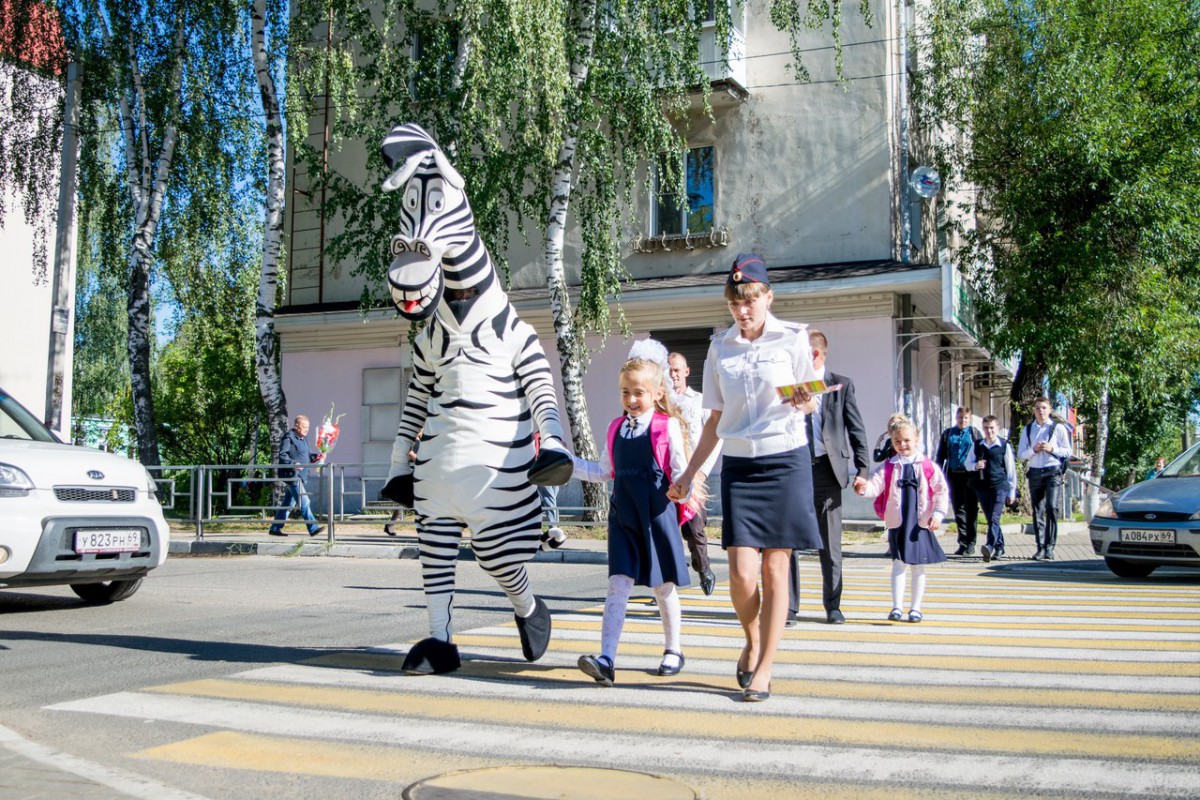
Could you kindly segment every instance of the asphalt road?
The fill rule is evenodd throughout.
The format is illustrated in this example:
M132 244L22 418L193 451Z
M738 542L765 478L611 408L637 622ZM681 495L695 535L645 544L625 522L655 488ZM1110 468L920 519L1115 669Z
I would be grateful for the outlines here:
M1200 584L1195 573L1164 571L1142 581L1117 580L1096 559L1052 562L955 560L931 572L922 624L888 623L889 568L887 559L864 553L846 560L845 626L826 626L817 600L817 564L806 560L800 625L786 630L769 703L739 703L731 671L740 646L723 576L714 597L683 591L685 671L673 679L652 675L663 648L657 614L642 594L632 599L614 689L597 688L574 667L579 653L596 652L605 579L600 564L533 564L534 585L556 613L552 649L536 665L523 662L507 602L474 564L460 561L456 632L465 666L454 675L413 678L397 671L406 646L426 634L416 561L315 557L171 558L131 600L101 609L81 606L68 589L0 593L0 653L6 676L0 706L0 796L14 800L129 797L172 798L427 798L853 798L1196 797L1200 783Z

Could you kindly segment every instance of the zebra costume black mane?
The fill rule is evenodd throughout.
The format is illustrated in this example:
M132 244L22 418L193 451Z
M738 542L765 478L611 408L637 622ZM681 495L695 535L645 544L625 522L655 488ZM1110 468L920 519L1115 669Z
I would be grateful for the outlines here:
M564 484L572 469L562 444L562 430L549 365L534 329L519 318L502 288L490 256L477 231L461 177L429 134L416 124L396 125L384 140L381 151L392 173L383 183L383 191L404 190L398 232L391 240L392 263L387 274L391 296L402 318L428 321L413 341L413 368L398 430L385 495L415 510L430 635L411 649L402 667L409 672L450 672L461 664L453 642L451 614L459 541L468 528L477 563L496 579L513 604L525 659L539 659L548 647L551 625L548 607L531 592L525 565L543 545L540 502L531 478L546 484ZM423 429L422 444L415 464L407 457L412 443ZM534 432L540 433L541 453L535 457Z

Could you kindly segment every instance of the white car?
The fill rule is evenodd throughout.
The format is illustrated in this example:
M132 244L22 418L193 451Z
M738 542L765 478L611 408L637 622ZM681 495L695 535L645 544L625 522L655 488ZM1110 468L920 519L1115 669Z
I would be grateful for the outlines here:
M96 450L62 443L37 419L0 388L0 588L18 588L68 584L87 604L104 604L126 599L137 591L145 575L165 561L168 551L169 533L150 473L136 461Z

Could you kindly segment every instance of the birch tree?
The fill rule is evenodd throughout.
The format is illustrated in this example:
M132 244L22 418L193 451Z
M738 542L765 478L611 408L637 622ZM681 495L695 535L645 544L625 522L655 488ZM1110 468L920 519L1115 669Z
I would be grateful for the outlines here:
M199 252L216 259L224 242L216 231L231 229L222 223L239 207L239 186L244 177L236 162L248 147L245 137L249 120L243 107L248 70L228 55L237 49L238 6L233 2L162 0L133 4L96 0L69 0L62 5L69 44L83 63L85 117L88 121L80 179L87 215L108 227L91 229L101 242L85 242L82 249L94 251L119 228L126 242L126 327L132 411L139 460L148 465L160 464L152 368L155 344L155 299L186 283L191 272L203 269L205 264L185 261ZM122 179L121 196L108 196L104 178L88 169L110 163ZM115 143L109 148L107 134L115 129ZM170 247L182 256L172 260Z
M267 171L262 256L256 308L255 359L259 390L266 410L270 438L271 462L277 464L279 447L288 429L289 415L279 370L278 341L275 329L275 311L278 294L285 193L284 131L281 107L276 89L274 72L279 62L266 41L269 21L278 19L287 11L277 3L268 4L267 0L254 0L251 12L251 53L265 120Z
M581 381L589 356L584 336L624 327L619 305L620 285L627 276L621 260L620 244L634 228L635 195L647 189L647 169L663 152L684 152L691 98L707 98L708 82L698 56L708 4L672 1L651 3L640 0L464 0L422 8L413 0L384 1L371 14L348 0L302 0L293 19L293 63L289 110L293 148L313 185L326 191L325 218L344 220L345 228L327 246L327 261L349 263L365 279L364 304L383 303L388 238L398 216L400 198L378 192L377 182L363 187L324 167L323 156L304 142L310 118L329 107L333 148L348 140L368 144L368 175L385 174L374 143L398 119L417 121L455 155L482 234L495 259L504 266L510 230L539 243L561 365L564 399L575 451L585 458L597 458ZM781 26L788 31L832 25L837 40L838 3L775 0ZM731 4L713 3L717 41L729 43ZM578 264L564 262L567 230L577 231L581 242ZM682 194L682 168L671 163L663 180ZM585 485L585 504L604 507L602 487Z

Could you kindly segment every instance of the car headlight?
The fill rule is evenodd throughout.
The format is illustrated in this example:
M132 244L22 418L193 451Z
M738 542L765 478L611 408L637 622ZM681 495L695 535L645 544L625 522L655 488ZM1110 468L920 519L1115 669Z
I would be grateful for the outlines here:
M157 493L157 486L156 481L152 473L147 469L145 469L147 484L147 491L150 498L156 497Z
M1117 518L1111 498L1102 502L1095 513L1095 517Z
M32 482L24 471L12 465L0 463L0 497L24 497L35 487Z

